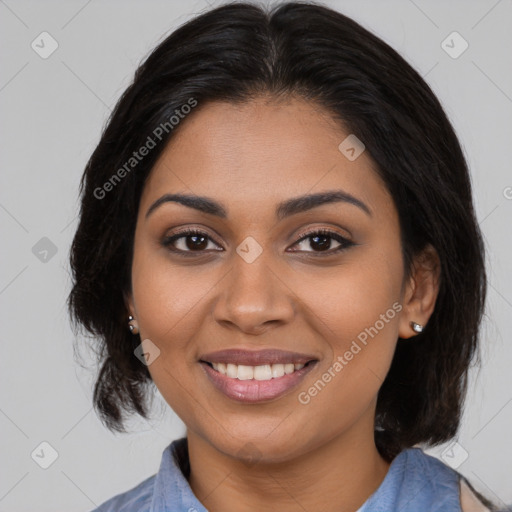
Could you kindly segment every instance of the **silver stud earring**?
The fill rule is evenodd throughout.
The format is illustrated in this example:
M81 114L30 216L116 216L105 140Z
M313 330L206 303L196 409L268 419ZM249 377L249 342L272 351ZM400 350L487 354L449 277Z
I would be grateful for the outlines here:
M417 323L412 321L410 324L413 330L417 333L421 333L423 330L423 326Z
M130 332L135 335L139 333L138 325L133 316L129 316L128 320Z

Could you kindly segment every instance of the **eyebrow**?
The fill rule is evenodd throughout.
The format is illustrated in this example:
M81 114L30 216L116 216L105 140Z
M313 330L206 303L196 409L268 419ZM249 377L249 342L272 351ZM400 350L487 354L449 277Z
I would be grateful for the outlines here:
M342 202L353 205L359 208L371 217L372 213L370 209L364 202L350 194L342 190L334 190L325 192L301 196L289 199L283 202L278 204L275 213L277 220L281 220L287 217L313 209L322 205ZM145 217L148 218L150 214L163 204L170 202L174 202L199 211L222 218L227 218L227 210L219 203L210 197L182 194L165 194L154 202L149 208Z

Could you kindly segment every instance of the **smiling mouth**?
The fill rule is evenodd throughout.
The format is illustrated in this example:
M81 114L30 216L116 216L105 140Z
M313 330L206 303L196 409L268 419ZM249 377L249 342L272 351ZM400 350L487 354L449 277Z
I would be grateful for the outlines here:
M228 363L201 361L209 366L218 373L232 379L236 379L242 381L248 380L265 381L280 378L286 375L290 375L302 369L310 364L316 361L312 360L305 363L264 364L256 366L240 365Z

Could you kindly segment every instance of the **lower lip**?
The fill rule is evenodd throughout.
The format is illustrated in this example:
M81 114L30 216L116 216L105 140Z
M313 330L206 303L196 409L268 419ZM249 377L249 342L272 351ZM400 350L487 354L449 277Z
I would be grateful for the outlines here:
M231 378L215 370L206 363L200 363L213 385L227 397L236 401L250 403L256 403L275 399L280 397L299 384L305 376L315 366L316 362L311 362L306 366L301 369L277 378L262 381L253 379L249 380L240 380L236 378Z

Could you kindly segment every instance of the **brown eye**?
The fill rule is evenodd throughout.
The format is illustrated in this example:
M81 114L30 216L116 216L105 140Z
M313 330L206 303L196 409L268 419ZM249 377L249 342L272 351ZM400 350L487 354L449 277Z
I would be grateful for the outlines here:
M204 252L208 247L208 242L212 242L211 241L207 233L196 230L187 230L165 238L161 243L170 250L174 252L180 252L184 253L189 252Z
M295 244L308 244L314 251L297 251L300 252L307 252L320 253L329 251L328 255L340 252L355 244L333 231L322 229L307 233ZM339 246L330 251L333 239Z
M208 250L220 250L214 248L219 246L211 239L207 233L198 230L188 229L164 238L161 244L174 253L185 256L194 256L194 253L202 253ZM327 256L340 252L355 244L334 231L323 229L317 230L307 233L293 245L308 244L312 251L304 250L294 250L291 252L301 252L312 253L319 256L323 253ZM338 246L332 249L333 239ZM208 245L209 243L213 244L213 247Z

